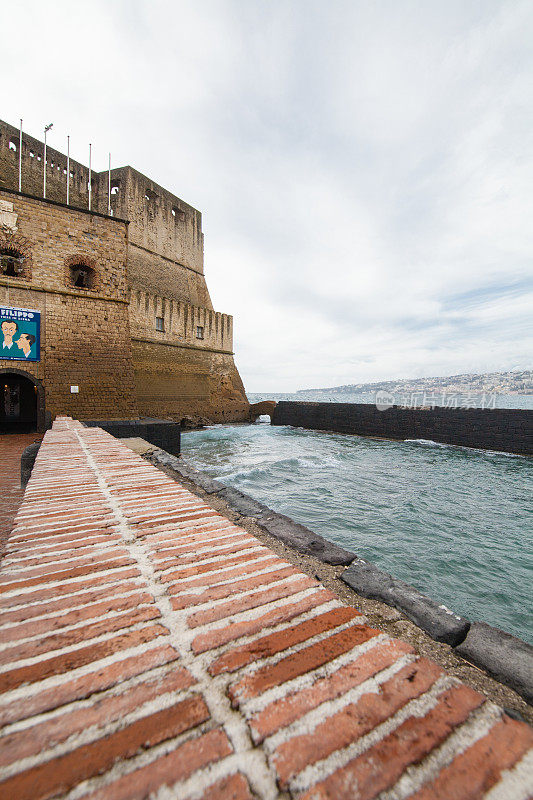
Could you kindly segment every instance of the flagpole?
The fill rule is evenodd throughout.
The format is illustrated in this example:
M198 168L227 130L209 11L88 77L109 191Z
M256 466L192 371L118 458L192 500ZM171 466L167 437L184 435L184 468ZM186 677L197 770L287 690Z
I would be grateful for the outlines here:
M69 193L70 171L70 158L69 151L70 137L68 134L67 139L67 176L66 199L66 204L69 205Z
M19 193L22 189L22 129L23 121L21 117L20 122L19 148Z
M91 168L92 145L90 143L89 145L89 175L88 194L89 192L88 201L88 209L91 210L91 194L92 190L91 181L92 180L91 175L92 175Z

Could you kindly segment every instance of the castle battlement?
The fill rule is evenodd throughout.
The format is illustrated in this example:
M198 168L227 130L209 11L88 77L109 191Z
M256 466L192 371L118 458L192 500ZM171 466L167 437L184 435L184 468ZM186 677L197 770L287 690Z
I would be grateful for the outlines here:
M46 144L46 200L43 196L44 143L23 133L21 148L19 129L0 120L0 198L4 198L0 214L0 254L3 258L0 274L0 303L39 311L42 323L40 357L18 370L34 382L49 414L71 413L79 418L125 417L137 414L178 418L187 416L217 421L248 418L248 401L233 359L233 317L214 310L204 276L204 243L201 212L130 166L92 173L89 205L89 168ZM1 358L7 351L0 352L0 371L9 374L13 363L20 368L20 360ZM112 371L106 342L120 338L121 345L114 350ZM125 303L125 314L102 305L112 300ZM38 419L46 417L42 407ZM129 377L121 383L121 374Z

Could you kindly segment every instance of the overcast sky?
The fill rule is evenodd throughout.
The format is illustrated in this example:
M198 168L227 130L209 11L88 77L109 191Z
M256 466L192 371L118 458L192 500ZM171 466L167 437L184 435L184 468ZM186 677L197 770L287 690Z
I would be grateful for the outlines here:
M63 151L70 133L72 156L86 163L91 140L95 169L106 169L109 150L115 167L129 163L203 212L207 281L216 310L234 314L236 361L248 391L284 391L383 379L531 368L533 289L533 1L478 0L245 0L123 0L80 2L1 0L2 36L2 118L41 138L44 123L55 122L48 142Z

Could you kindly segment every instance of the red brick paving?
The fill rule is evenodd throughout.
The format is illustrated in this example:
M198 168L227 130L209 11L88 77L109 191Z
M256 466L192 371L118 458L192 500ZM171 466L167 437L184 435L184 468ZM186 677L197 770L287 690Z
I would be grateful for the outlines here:
M0 559L3 552L7 538L10 533L15 515L22 501L24 493L20 486L20 460L23 450L32 443L41 439L37 434L0 434Z
M105 433L62 418L47 435L10 536L0 574L0 640L0 796L25 800L58 800L74 794L81 800L144 800L148 797L217 800L273 800L277 797L338 800L385 798L400 800L476 800L489 794L491 800L526 800L533 761L533 732L404 643L367 626L365 618L237 527ZM26 441L10 446L12 469L18 482L18 459Z

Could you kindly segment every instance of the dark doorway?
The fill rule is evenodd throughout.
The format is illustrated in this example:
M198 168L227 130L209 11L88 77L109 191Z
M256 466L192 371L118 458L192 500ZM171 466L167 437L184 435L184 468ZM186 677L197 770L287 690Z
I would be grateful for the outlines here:
M31 432L37 430L37 403L38 387L28 378L16 373L5 372L0 375L0 431L14 433Z

